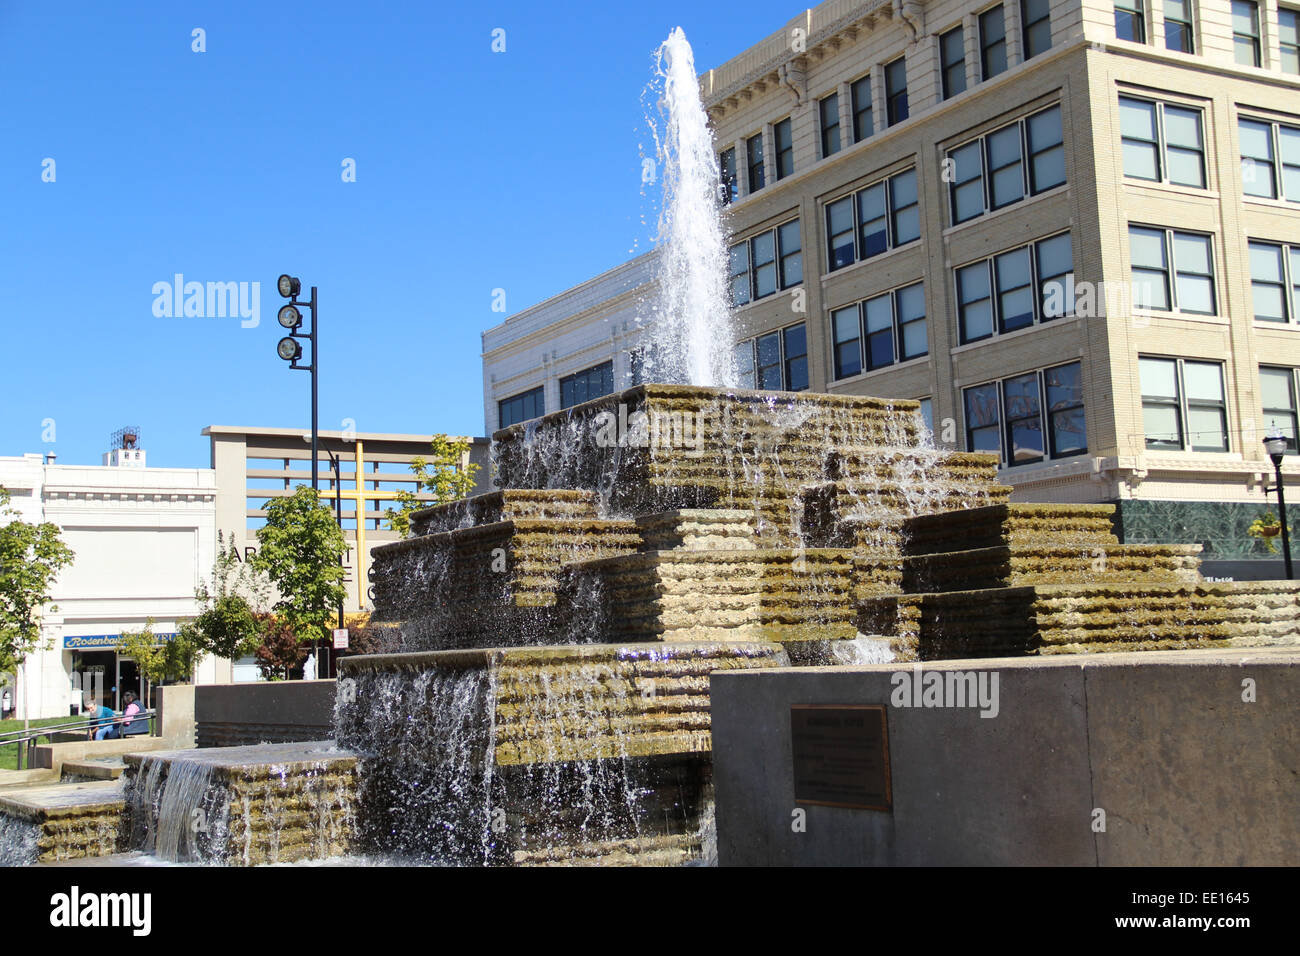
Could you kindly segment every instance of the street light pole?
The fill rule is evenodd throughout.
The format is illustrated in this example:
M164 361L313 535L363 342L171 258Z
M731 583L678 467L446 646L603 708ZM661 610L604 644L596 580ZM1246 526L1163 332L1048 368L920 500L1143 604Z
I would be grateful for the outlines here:
M1294 578L1284 491L1282 464L1287 448L1286 439L1279 434L1271 434L1263 440L1275 468L1276 486L1279 502L1282 544L1286 579L1290 581Z
M318 356L318 300L317 287L312 286L310 301L299 304L298 297L302 288L299 278L282 273L277 282L277 287L281 296L289 300L288 304L281 307L277 316L279 324L290 333L280 340L277 346L277 354L283 359L290 362L290 369L309 371L311 376L311 478L313 491L319 492L318 378L319 365ZM302 354L301 342L304 338L311 343L311 360L309 365L299 365ZM306 305L311 314L310 332L302 333L301 328L303 318L298 304Z

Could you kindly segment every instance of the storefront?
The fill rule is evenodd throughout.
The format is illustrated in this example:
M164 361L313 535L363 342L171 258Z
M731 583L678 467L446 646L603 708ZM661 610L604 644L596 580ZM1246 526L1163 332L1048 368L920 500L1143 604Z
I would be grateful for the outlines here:
M115 650L121 639L121 634L65 636L64 641L65 663L71 676L72 689L70 713L76 714L86 694L92 695L97 701L118 711L123 709L122 695L129 690L149 707L153 707L153 685L140 673L136 660ZM155 634L156 641L161 644L175 635L170 633Z

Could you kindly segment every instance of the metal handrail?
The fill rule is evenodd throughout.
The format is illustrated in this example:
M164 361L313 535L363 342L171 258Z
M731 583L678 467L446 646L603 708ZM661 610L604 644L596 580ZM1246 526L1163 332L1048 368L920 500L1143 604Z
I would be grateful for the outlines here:
M18 743L17 769L22 769L24 751L28 754L27 763L30 767L31 753L34 749L36 740L42 736L47 737L57 733L96 730L104 726L127 723L128 717L124 714L116 714L111 717L93 718L48 725L41 727L0 733L0 747ZM130 721L147 720L157 716L157 710L151 709L130 715Z

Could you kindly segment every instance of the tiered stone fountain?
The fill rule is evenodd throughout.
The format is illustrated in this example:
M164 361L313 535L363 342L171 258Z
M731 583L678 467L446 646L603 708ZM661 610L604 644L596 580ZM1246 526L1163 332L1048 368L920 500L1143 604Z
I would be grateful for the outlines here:
M87 801L88 825L73 824L74 807L54 815L26 811L19 836L31 844L39 823L50 854L78 855L131 847L174 858L245 864L355 853L473 864L681 863L707 856L711 814L709 673L734 668L1289 643L1300 641L1298 586L1287 582L1205 583L1197 572L1197 546L1122 545L1112 535L1110 506L1012 504L991 457L932 448L913 401L650 385L612 395L495 435L498 492L420 512L415 537L374 551L375 617L391 652L342 660L336 707L336 742L152 754L128 760L124 824L112 825L108 793Z

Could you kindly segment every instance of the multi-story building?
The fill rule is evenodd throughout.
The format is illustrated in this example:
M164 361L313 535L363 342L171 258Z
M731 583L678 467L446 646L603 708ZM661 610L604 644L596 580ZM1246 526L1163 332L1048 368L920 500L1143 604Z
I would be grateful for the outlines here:
M35 454L0 458L0 486L8 490L17 519L31 523L52 522L75 555L72 564L60 571L52 587L53 605L42 609L40 647L25 660L8 704L19 717L37 718L67 716L81 712L84 690L99 695L100 702L121 710L123 693L129 690L148 701L150 688L132 658L116 651L122 633L143 631L148 624L159 642L175 632L180 621L197 615L196 587L210 577L215 555L215 471L208 469L146 467L145 453L132 441L129 447L113 448L99 467L55 464L52 457ZM215 681L218 663L209 657L198 666L196 678L201 684Z
M1265 508L1272 470L1261 439L1275 427L1296 444L1300 358L1300 5L1236 0L1002 0L828 0L700 79L725 181L738 350L748 385L920 399L940 445L998 453L1018 500L1118 502L1120 529L1128 540L1199 540L1210 557L1237 558L1263 552L1244 530ZM546 331L533 329L529 341L537 353L550 347Z

